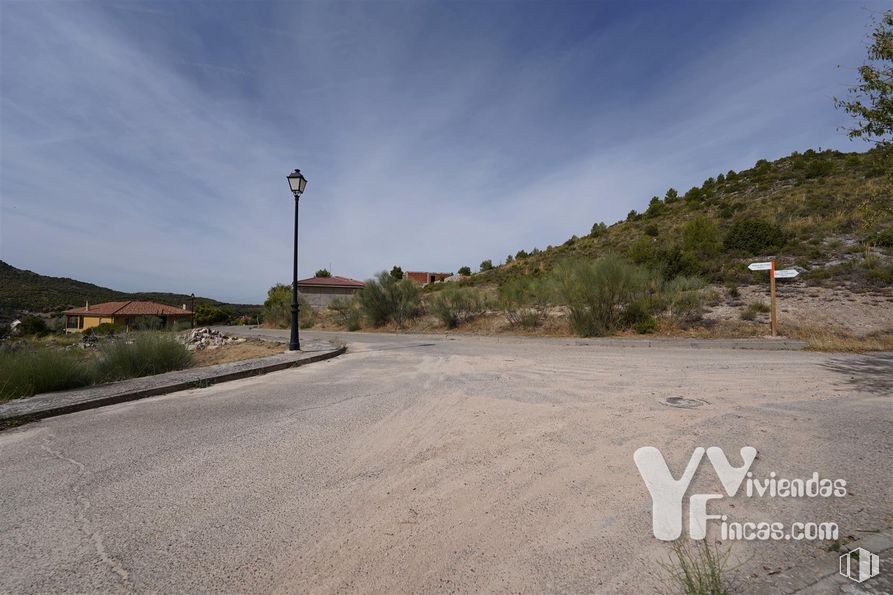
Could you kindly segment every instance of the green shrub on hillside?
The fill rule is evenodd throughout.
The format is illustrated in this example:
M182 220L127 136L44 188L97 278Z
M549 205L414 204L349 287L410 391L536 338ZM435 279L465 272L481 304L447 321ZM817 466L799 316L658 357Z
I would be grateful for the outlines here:
M479 269L481 272L485 272L490 270L494 268L494 264L493 266L492 261L493 260L487 259L483 261L482 261L480 265Z
M359 303L364 315L372 326L381 326L391 321L395 322L399 327L403 327L407 321L418 316L420 305L420 293L418 285L408 279L396 280L386 272L381 272L373 279L369 280L357 295Z
M724 242L724 246L727 251L738 251L753 255L759 255L782 247L786 242L786 235L781 228L764 220L751 218L743 218L735 221L727 232Z
M433 314L449 329L455 328L483 314L487 308L487 303L480 291L474 288L451 285L434 295L429 302L429 311Z
M22 335L27 336L43 336L47 334L49 330L45 320L38 316L27 314L20 319L21 323L18 328L18 332Z
M703 216L699 216L690 220L685 226L682 233L684 249L702 257L709 257L718 253L722 247L722 243L719 230L715 223Z
M878 246L888 248L893 247L893 226L891 226L877 233L874 237L873 243Z
M519 326L530 329L540 325L545 318L547 308L550 302L550 290L547 281L539 278L527 277L516 277L499 287L498 294L498 306L512 326Z
M653 276L651 272L618 257L610 256L591 261L586 260L564 261L557 266L553 274L556 291L561 303L566 304L569 311L569 321L574 332L580 336L600 336L615 330L620 324L625 308L646 298Z
M469 266L463 266L458 269L457 273L461 276L469 276L472 274L471 269Z

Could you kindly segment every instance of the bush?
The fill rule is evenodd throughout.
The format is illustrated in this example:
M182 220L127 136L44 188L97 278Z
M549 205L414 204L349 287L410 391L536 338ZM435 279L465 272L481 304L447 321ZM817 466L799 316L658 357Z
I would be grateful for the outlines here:
M530 329L540 325L545 318L547 308L549 304L549 288L544 280L528 277L518 277L510 280L500 287L498 293L498 304L511 326L519 326Z
M19 325L18 330L22 335L29 336L45 336L48 332L48 327L44 319L38 316L27 314L20 319L21 324Z
M703 297L702 290L705 286L705 282L697 277L679 276L663 284L663 296L672 317L679 322L688 323L695 322L701 319L703 314Z
M891 226L877 233L874 237L874 244L880 247L893 247L893 226Z
M345 327L349 331L355 331L360 329L362 325L362 311L359 303L356 298L349 299L341 298L336 298L330 303L329 308L335 312L335 319L338 324Z
M494 267L491 260L489 259L488 259L481 262L479 271L483 272L488 271L493 269Z
M125 328L124 326L111 323L102 323L97 326L83 331L85 335L91 333L100 336L111 336L120 333L125 332Z
M80 361L81 354L76 352L51 349L23 349L0 349L0 401L29 396L39 393L70 389L90 385L94 379L93 369Z
M276 328L289 328L291 324L291 305L292 293L290 285L282 284L277 284L270 289L261 311L263 323ZM316 323L315 311L303 295L298 294L299 312L299 326L303 328L310 328Z
M717 254L722 246L719 230L715 224L707 218L698 216L692 219L685 225L682 235L684 249L704 257L708 257Z
M486 311L487 304L479 290L470 287L465 288L450 286L437 293L430 301L429 306L430 312L436 316L447 328L452 329L481 315Z
M135 336L132 342L117 340L103 344L100 348L100 358L96 366L96 377L100 383L167 372L187 368L192 365L192 353L171 335L152 333L143 333Z
M408 279L397 280L385 272L380 272L376 278L369 280L357 295L360 306L364 315L373 326L381 326L393 320L401 329L407 321L418 316L420 303L420 291L417 285Z
M635 331L640 334L647 334L656 332L657 328L657 321L653 316L649 316L649 317L635 324L634 327Z
M194 315L195 324L199 327L228 322L232 317L232 312L226 309L220 307L216 307L204 304L199 304L195 306Z
M404 273L401 267L395 265L390 271L390 275L396 280L402 280L404 277Z
M595 261L565 261L555 268L553 276L557 294L569 310L571 327L578 336L599 336L614 330L619 326L625 309L634 303L645 299L652 275L649 271L617 257L603 257Z
M735 221L728 231L724 241L724 246L727 251L740 251L752 255L757 255L774 249L781 248L786 242L786 235L781 228L766 221L758 219L744 218Z
M322 268L324 269L320 269L315 272L314 277L319 278L329 278L332 276L330 271L326 270L328 269Z
M131 327L133 330L140 331L160 331L164 326L164 320L157 316L142 316L137 318L135 322Z
M590 237L596 238L602 235L607 231L607 225L603 222L594 223L591 229Z
M458 269L458 274L462 276L470 276L471 274L471 268L468 266L463 266Z

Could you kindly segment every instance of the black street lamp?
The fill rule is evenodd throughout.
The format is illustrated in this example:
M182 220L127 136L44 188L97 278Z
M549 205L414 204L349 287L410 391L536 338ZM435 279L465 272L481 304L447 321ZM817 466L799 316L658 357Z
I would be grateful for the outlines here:
M195 294L191 292L191 328L195 328Z
M294 196L295 202L294 247L293 277L292 292L291 315L291 332L289 346L289 351L296 351L300 349L298 323L298 313L299 309L298 300L298 213L299 199L305 188L307 183L306 179L301 173L299 169L295 169L292 173L287 176L289 186Z

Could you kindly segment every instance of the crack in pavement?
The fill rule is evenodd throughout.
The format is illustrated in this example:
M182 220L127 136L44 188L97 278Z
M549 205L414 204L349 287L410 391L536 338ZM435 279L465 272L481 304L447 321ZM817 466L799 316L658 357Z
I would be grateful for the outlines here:
M102 563L117 576L124 587L133 590L133 585L130 580L129 574L120 563L107 552L102 536L94 527L87 514L91 507L89 499L81 493L79 485L82 481L88 480L92 475L83 463L68 457L61 451L53 449L49 445L51 438L42 445L42 449L59 460L72 464L78 469L77 475L71 484L70 489L78 505L77 519L80 525L79 529L93 544L94 548Z

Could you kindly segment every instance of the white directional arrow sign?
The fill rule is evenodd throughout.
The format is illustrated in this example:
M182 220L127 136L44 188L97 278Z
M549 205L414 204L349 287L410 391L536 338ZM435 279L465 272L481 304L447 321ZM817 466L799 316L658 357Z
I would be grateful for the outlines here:
M785 269L781 270L775 270L775 278L793 278L798 276L799 272L794 269Z
M748 268L753 271L770 270L773 263L770 262L757 262L749 264Z

